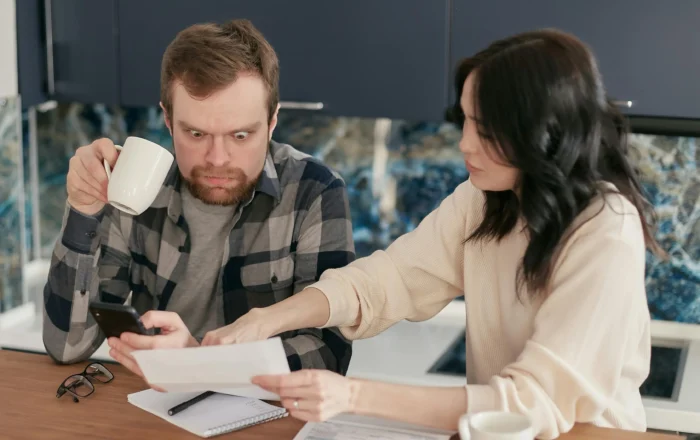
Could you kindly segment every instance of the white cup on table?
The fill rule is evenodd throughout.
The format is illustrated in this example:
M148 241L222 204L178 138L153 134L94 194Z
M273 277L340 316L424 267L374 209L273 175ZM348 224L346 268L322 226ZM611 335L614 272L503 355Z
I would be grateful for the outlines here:
M126 139L123 146L114 145L120 152L113 170L105 159L103 163L109 180L107 197L110 204L120 210L131 215L138 215L144 212L153 202L157 196L174 160L174 156L169 151L157 144L142 138L131 136Z
M525 415L515 413L495 411L462 415L459 421L459 432L461 440L532 440L534 437L532 423Z

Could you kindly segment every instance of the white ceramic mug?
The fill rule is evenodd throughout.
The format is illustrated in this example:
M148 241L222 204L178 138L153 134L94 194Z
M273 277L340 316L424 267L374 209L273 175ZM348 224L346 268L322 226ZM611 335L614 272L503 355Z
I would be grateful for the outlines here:
M113 171L105 159L104 164L109 182L107 198L111 205L128 214L138 215L144 212L153 202L158 194L174 160L174 156L164 148L157 144L142 138L132 136L127 138L123 146L114 145L120 152Z
M461 417L459 421L459 433L462 440L532 440L534 437L532 424L530 420L524 415L516 413L492 411L494 412L483 412L472 414L466 414Z

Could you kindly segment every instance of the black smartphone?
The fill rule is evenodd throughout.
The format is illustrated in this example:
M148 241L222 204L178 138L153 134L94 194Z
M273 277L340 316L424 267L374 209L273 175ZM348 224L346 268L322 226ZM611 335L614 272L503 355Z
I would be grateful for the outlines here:
M154 329L146 329L140 320L140 316L132 306L128 305L105 303L91 303L89 309L95 320L107 338L112 337L118 337L124 332L130 332L143 335L155 335Z

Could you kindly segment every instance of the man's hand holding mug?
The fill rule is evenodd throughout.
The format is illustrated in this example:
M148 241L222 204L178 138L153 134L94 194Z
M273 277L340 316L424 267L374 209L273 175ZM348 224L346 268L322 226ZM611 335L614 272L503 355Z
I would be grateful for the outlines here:
M105 204L109 203L127 214L138 215L145 211L154 201L170 169L174 159L173 155L161 146L142 138L128 137L122 148L106 138L98 139L89 145L80 147L70 161L67 182L68 202L72 208L85 215L94 216L104 208Z

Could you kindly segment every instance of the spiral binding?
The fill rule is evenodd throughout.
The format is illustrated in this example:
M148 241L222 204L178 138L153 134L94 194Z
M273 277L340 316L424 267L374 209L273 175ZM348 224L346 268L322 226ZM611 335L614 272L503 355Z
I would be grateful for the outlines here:
M252 417L236 422L222 425L206 430L203 437L210 437L226 433L257 425L262 423L279 419L287 416L288 414L285 408L281 408L278 410L274 410L258 416Z

